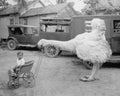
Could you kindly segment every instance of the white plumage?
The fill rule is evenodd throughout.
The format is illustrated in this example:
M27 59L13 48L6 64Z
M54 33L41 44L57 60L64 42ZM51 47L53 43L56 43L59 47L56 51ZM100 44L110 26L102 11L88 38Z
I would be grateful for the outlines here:
M88 77L81 78L81 80L85 81L89 81L94 80L94 77L101 64L102 64L107 61L110 57L112 53L111 49L107 41L106 42L105 34L106 28L104 20L98 18L94 18L91 22L92 31L88 33L88 32L83 33L78 35L74 38L68 41L63 41L51 40L47 40L43 39L38 42L38 46L44 46L48 44L50 44L58 47L62 50L70 51L74 53L81 59L85 61L89 61L93 63L94 64L93 67L92 74Z

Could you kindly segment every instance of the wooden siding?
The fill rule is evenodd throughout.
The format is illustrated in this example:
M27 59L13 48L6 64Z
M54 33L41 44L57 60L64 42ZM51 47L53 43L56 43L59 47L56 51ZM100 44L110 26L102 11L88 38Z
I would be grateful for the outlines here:
M8 30L7 26L8 26L10 22L9 21L10 18L8 17L4 17L0 18L0 38L7 38L8 36Z

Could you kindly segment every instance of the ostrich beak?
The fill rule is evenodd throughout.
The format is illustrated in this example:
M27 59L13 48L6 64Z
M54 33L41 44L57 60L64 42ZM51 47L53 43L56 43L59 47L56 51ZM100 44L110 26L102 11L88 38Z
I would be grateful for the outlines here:
M37 43L36 47L39 49L43 48L42 47L42 45L38 45Z
M44 48L42 44L39 48L42 53L44 53Z
M42 53L44 49L43 45L38 45L38 43L36 46Z

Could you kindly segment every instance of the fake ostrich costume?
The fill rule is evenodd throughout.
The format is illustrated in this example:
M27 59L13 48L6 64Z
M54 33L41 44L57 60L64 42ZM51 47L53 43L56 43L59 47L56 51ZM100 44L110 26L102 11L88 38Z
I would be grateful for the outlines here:
M74 53L78 56L78 58L82 59L84 61L88 61L94 64L93 65L92 71L90 76L86 76L82 77L81 78L80 80L84 81L88 82L86 81L91 81L95 80L95 76L97 72L98 71L100 66L109 59L112 53L111 49L108 42L106 40L105 36L106 26L104 20L98 18L94 18L91 22L91 28L92 28L91 32L85 32L76 36L76 37L68 41L63 41L51 40L47 40L43 39L38 42L38 46L40 47L41 45L44 46L48 44L50 44L54 46L56 46L60 48L62 50L70 51Z

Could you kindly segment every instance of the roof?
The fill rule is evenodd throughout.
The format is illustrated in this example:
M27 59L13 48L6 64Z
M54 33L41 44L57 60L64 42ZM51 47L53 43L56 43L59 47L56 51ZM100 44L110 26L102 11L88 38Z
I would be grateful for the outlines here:
M71 19L42 19L41 24L56 25L69 25L71 23Z
M57 13L68 5L68 3L62 3L64 4L50 5L45 7L39 8L34 8L30 10L29 10L24 14L20 17L25 17L39 15L48 14Z
M8 15L18 13L18 6L16 5L12 6L10 5L9 7L5 8L5 9L0 11L0 16L4 15Z
M16 4L17 5L11 5L6 8L2 10L0 10L0 16L5 15L9 15L19 13L19 8L17 7L20 7ZM38 1L44 6L44 4L38 0L32 0L34 1L29 1L27 2L27 6L29 6Z
M10 5L6 8L2 10L0 10L0 16L7 15L9 15L19 13L19 8L17 7L20 7L16 4L17 5ZM38 1L44 6L44 4L38 0L35 0L27 2L28 7L29 6L34 3Z
M31 1L28 1L27 4L29 6L35 3L39 3L38 2L42 4L42 6L46 6L45 5L42 1L41 3L41 0L35 0Z

